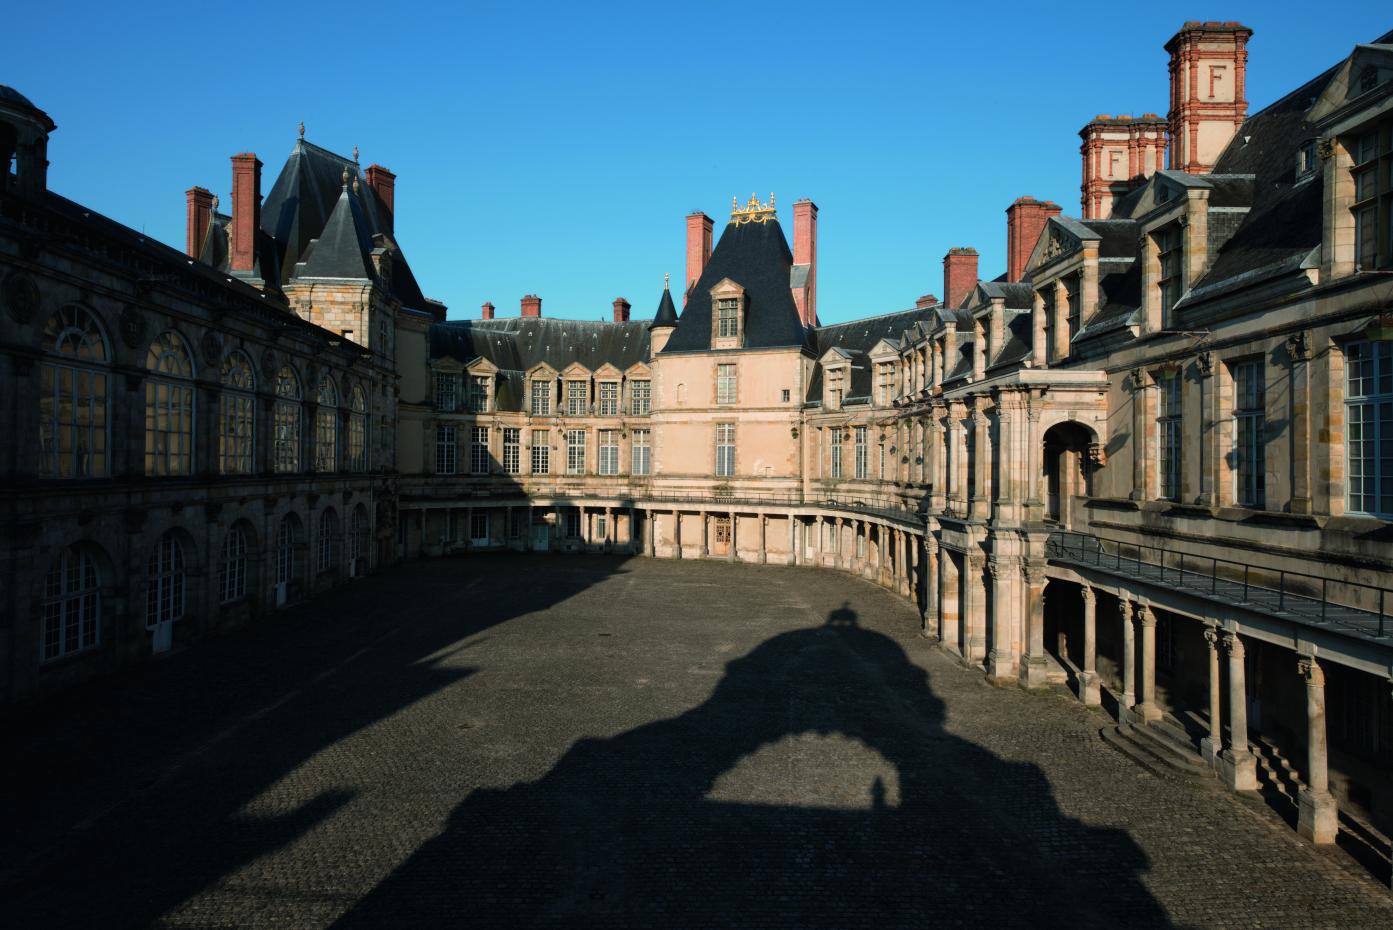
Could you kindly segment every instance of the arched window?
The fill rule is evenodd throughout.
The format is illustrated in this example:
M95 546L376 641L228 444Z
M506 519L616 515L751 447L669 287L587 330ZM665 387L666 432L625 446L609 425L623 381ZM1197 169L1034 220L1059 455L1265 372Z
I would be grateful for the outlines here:
M95 647L99 640L100 586L96 562L92 555L78 547L69 547L55 560L46 577L42 613L42 628L40 634L40 660L49 661Z
M220 603L228 603L245 598L247 591L247 542L245 533L241 527L233 526L224 538L219 569L219 581Z
M367 416L365 395L361 386L355 385L350 394L350 409L348 429L348 458L347 467L352 471L363 471L367 469L366 452Z
M276 383L276 400L274 414L274 470L279 473L296 473L300 467L301 423L301 398L299 381L292 367L286 366L278 371Z
M174 331L165 331L151 344L147 357L147 370L154 374L146 380L145 407L145 471L148 476L191 475L194 407L193 402L193 363L182 338Z
M183 615L185 604L185 573L182 547L173 532L167 532L161 537L150 558L147 568L147 599L146 624L150 627L180 619Z
M277 535L276 556L276 581L278 585L286 585L293 579L295 567L295 526L293 517L287 516L281 521Z
M315 471L330 472L337 470L337 450L338 398L332 377L327 374L320 381L316 397L318 407L315 417Z
M59 478L104 477L108 476L108 398L109 376L105 368L109 361L106 341L93 315L83 307L73 305L62 308L49 318L44 330L42 346L49 357L40 366L39 435L41 458L39 467L42 477Z
M336 537L338 533L338 522L335 512L331 509L326 509L320 515L318 530L318 554L317 567L319 572L327 571L335 567L337 554Z
M220 378L223 389L220 399L219 426L219 457L220 473L228 475L249 475L254 469L255 384L252 364L242 351L232 351L224 361Z
M353 512L349 542L349 560L355 562L362 557L367 548L369 529L366 509L360 504Z

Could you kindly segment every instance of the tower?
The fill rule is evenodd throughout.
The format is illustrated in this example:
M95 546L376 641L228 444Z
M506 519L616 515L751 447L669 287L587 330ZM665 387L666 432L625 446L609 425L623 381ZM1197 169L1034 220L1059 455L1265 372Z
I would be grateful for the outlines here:
M1209 172L1246 117L1245 80L1247 54L1246 45L1253 31L1237 22L1209 22L1187 21L1165 47L1170 54L1170 109L1168 115L1170 142L1169 168L1190 173Z

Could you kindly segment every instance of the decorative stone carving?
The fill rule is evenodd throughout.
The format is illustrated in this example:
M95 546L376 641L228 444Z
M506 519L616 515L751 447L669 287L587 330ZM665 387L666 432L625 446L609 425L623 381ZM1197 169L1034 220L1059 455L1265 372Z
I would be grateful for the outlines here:
M143 345L145 341L146 326L144 314L135 305L128 305L122 309L119 319L119 329L122 341L129 349L135 349Z
M204 333L201 342L201 348L205 363L211 366L217 367L221 364L223 347L221 338L216 332L209 330Z
M275 353L273 349L268 349L262 354L261 361L261 368L263 376L269 381L274 378L278 369L278 361Z
M1213 368L1213 352L1201 352L1196 358L1197 366L1202 376L1208 377L1212 374Z
M1335 150L1334 139L1323 139L1318 142L1316 149L1320 158L1327 159L1333 157Z
M28 324L38 313L41 301L38 287L28 275L17 272L7 277L3 284L3 300L6 310L15 321L21 324Z

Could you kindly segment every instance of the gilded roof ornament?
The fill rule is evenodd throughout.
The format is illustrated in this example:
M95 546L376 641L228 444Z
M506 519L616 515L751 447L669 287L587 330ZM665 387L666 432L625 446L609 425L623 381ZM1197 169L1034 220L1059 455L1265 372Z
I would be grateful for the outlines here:
M359 162L359 147L355 144L353 148L353 160L355 164Z
M754 222L764 223L776 218L773 192L771 192L768 204L762 204L758 199L756 194L752 193L745 207L741 208L737 198L733 197L732 204L731 222L737 225Z
M346 191L348 189L350 172L346 166L342 169L342 188Z
M664 278L665 280L664 287L665 285L665 290L668 290L670 285L670 274L665 272Z
M303 121L300 121L298 126L299 138L303 139L305 134L305 125Z

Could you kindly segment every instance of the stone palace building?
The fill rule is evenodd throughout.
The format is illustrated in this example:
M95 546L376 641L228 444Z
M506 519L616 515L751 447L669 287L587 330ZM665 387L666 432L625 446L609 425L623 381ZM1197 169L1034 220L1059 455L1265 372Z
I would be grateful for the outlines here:
M818 323L816 205L794 202L791 248L772 198L736 201L720 232L704 212L686 216L686 276L639 319L621 297L604 323L545 318L540 296L523 296L519 314L453 321L419 287L393 229L395 175L299 139L264 199L256 155L233 155L230 214L202 187L188 190L186 250L169 249L46 188L49 116L13 89L0 95L0 381L7 443L0 447L0 694L12 706L238 625L398 559L502 548L817 566L861 575L915 602L925 635L998 682L1069 685L1084 704L1103 704L1120 725L1107 736L1142 765L1216 776L1236 790L1262 789L1316 843L1346 831L1386 858L1393 824L1393 49L1391 32L1253 114L1244 96L1250 30L1234 22L1187 22L1171 40L1167 115L1098 116L1083 126L1080 215L1028 196L1007 207L1007 268L982 278L974 248L952 248L943 260L942 298L844 324Z

